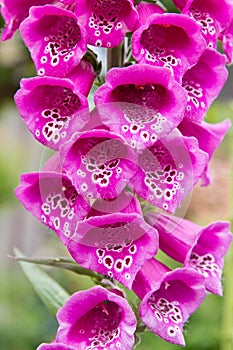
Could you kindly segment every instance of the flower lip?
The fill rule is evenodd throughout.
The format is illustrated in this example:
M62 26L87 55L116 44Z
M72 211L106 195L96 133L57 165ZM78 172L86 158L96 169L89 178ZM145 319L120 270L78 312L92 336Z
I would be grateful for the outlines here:
M133 346L134 340L133 334L136 328L136 319L126 300L120 296L99 286L97 286L85 291L77 292L71 296L63 307L58 311L57 316L59 327L56 338L56 342L63 342L68 345L71 345L82 350L102 347L108 345L113 344L117 347L123 347L127 350L131 350Z

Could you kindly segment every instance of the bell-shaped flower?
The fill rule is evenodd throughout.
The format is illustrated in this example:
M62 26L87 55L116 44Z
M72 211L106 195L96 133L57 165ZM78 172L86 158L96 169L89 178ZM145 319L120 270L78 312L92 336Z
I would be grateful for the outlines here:
M184 324L192 313L196 310L205 298L205 289L203 285L203 277L193 269L187 268L178 268L171 271L163 264L157 260L152 259L147 261L137 275L133 284L133 289L142 301L139 310L139 315L146 326L153 332L168 342L180 345L185 345L185 341L182 332Z
M91 2L87 0L78 0L76 7L75 12L78 17L80 22L85 28L87 32L87 38L88 44L96 46L111 48L119 45L124 38L127 31L132 31L136 23L138 16L136 9L135 9L133 0L109 0L106 4L106 0L94 0Z
M176 79L180 81L184 73L191 67L196 64L199 58L205 49L206 44L201 34L201 28L194 20L184 15L172 13L166 13L164 14L155 14L149 17L146 23L139 28L133 33L132 40L132 54L137 61L141 63L146 63L152 65L166 67L172 71Z
M233 9L232 2L228 0L221 0L223 1L215 0L186 0L188 1L180 0L173 0L174 4L182 11L182 14L188 15L197 21L197 22L202 28L202 33L209 47L216 48L218 35L219 35L221 31L228 27L233 16Z
M224 51L226 55L227 59L227 64L232 64L233 62L233 18L229 26L222 32L220 34L219 38L222 42Z
M134 333L136 329L136 318L127 301L119 290L108 290L100 286L96 286L91 289L77 292L70 296L66 303L58 310L57 317L59 325L57 332L55 341L51 344L41 344L37 350L71 350L76 349L80 350L105 349L117 349L132 350L134 343Z
M126 139L129 145L135 148L143 148L151 145L159 138L168 133L181 122L184 116L187 99L186 91L177 83L169 70L161 67L155 67L145 64L137 64L123 68L113 68L106 74L106 83L101 86L96 92L94 98L102 122L109 127L111 131L120 135Z
M159 215L150 213L144 218L159 231L159 246L165 253L174 259L184 264L185 267L193 268L205 277L205 288L210 292L218 295L222 295L221 276L224 262L224 258L229 248L232 241L232 235L230 231L230 223L220 221L214 222L204 228L187 220L178 217L170 216L163 214Z
M123 193L120 198L114 200L113 203L102 200L97 203L98 207L98 211L104 211L102 212L92 211L92 217L89 213L87 219L78 223L75 234L71 237L67 243L67 249L74 259L82 266L100 273L115 279L130 289L136 275L146 260L150 259L157 253L158 247L158 237L157 230L150 225L146 224L142 216L138 211L139 207L132 194ZM108 212L110 206L116 206L116 201L118 202L116 211L108 214L102 209L106 207ZM122 208L118 212L120 203Z
M79 64L81 59L87 50L86 30L78 23L78 19L75 14L70 11L51 5L45 5L43 6L32 7L27 18L20 24L20 32L25 44L30 51L33 60L35 64L38 75L42 76L46 75L58 77L64 77Z
M160 208L167 211L172 212L179 206L185 197L192 189L194 185L201 177L208 163L208 154L199 149L197 140L193 137L185 137L175 128L171 133L157 141L150 147L138 152L138 168L134 177L130 180L130 184L137 194L146 200Z
M229 129L231 125L229 118L220 123L210 124L206 122L196 123L192 122L190 119L184 118L178 127L178 128L184 136L189 136L187 137L194 136L198 141L199 147L202 151L206 152L209 156L209 161L213 154L222 141ZM211 177L209 173L208 163L204 172L202 175L202 183L205 187L211 183Z
M97 129L76 133L71 141L64 144L61 150L61 155L63 159L63 169L71 178L74 185L87 200L100 198L109 199L116 198L129 182L130 178L134 175L136 168L134 151L128 146L122 138L106 130Z
M194 66L185 73L182 79L182 85L186 90L188 94L188 100L186 108L185 117L186 117L196 122L201 122L204 118L207 111L209 107L214 100L219 94L226 81L228 76L228 72L225 66L226 63L225 56L219 53L213 49L206 49L195 66Z
M86 201L78 194L71 181L65 174L49 171L40 171L42 172L29 173L21 175L21 182L14 192L16 196L28 211L40 221L56 232L63 244L67 243L66 242L75 231L77 221L84 219L90 209L90 208Z
M21 87L17 92L15 96L16 105L22 118L32 134L41 143L57 151L61 145L71 137L74 131L81 130L85 124L89 120L88 105L87 99L82 93L82 87L86 90L84 78L86 76L88 81L92 81L93 71L80 75L79 80L77 76L75 83L69 79L65 78L46 77L34 77L21 80ZM76 84L80 79L81 85ZM90 85L87 81L88 87Z

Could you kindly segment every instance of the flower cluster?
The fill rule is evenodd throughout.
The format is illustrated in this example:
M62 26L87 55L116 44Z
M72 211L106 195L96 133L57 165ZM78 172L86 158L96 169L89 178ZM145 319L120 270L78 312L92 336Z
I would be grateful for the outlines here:
M20 184L15 193L27 210L56 233L75 261L83 267L97 272L135 292L141 301L138 313L145 326L168 342L184 345L183 325L204 299L207 291L222 295L221 279L223 260L232 240L229 223L219 221L203 227L173 215L184 199L200 179L205 186L211 181L208 169L210 159L230 127L229 120L213 125L204 121L206 112L223 87L228 75L225 65L233 61L233 43L232 39L233 7L228 0L173 0L180 13L169 13L161 5L130 0L79 0L29 0L25 1L1 0L1 12L7 24L1 40L9 39L18 28L35 64L37 76L22 80L15 101L21 117L36 140L55 152L41 171L22 175ZM88 290L75 293L57 313L59 326L54 343L40 345L38 350L133 349L136 318L126 298L119 289L96 286ZM122 49L127 32L131 58L123 67L113 67L107 72L105 81L94 94L95 109L89 110L87 97L97 75L96 69L88 54L91 45L98 47ZM172 270L155 258L159 248L180 264L180 268ZM144 214L142 206L147 202L159 210ZM217 52L217 39L222 41L225 54Z

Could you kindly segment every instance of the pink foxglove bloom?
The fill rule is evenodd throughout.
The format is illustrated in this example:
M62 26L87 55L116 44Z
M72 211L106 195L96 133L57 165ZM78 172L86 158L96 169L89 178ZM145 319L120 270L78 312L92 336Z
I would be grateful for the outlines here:
M202 38L200 26L192 19L185 15L169 13L163 14L155 14L148 18L148 21L133 33L132 40L132 53L134 57L138 62L158 66L167 67L173 72L176 79L180 81L183 74L191 67L196 64L199 58L203 52L206 46L205 40Z
M137 12L133 4L133 0L97 0L90 1L88 0L79 0L77 3L75 12L78 17L80 22L86 29L88 37L88 44L96 46L111 48L119 45L124 38L127 31L132 31L138 18Z
M186 117L196 122L201 122L204 118L207 111L211 104L214 100L219 94L226 81L228 76L228 72L225 66L226 62L225 57L213 49L206 49L195 66L194 66L185 73L182 79L182 85L186 90L188 94L188 99L185 116Z
M215 0L186 0L188 1L180 0L172 0L175 4L182 12L182 13L190 16L196 20L202 27L202 32L203 36L210 47L216 48L217 40L219 34L223 30L229 25L233 15L233 6L231 0L221 0L223 1Z
M74 293L60 309L57 314L57 318L59 326L56 336L55 342L50 345L43 344L37 350L69 350L76 349L80 350L105 349L117 349L132 350L134 343L134 333L136 329L136 319L134 314L127 301L119 290L108 290L100 286L96 286L91 289ZM54 346L58 343L57 348Z
M138 195L160 208L167 211L172 212L179 206L187 194L192 189L194 185L200 178L207 165L208 159L208 155L199 149L197 140L193 137L184 137L175 129L170 134L154 143L152 146L141 151L138 155L138 169L135 175L130 181L131 186Z
M200 149L208 154L210 159L215 151L222 141L229 129L231 125L230 119L228 119L220 123L210 124L206 122L199 123L195 123L185 117L178 127L181 132L184 136L189 136L187 137L193 136L197 139ZM204 172L202 175L202 184L206 186L211 183L211 177L208 168L208 163Z
M77 221L84 219L90 209L89 205L84 201L83 197L79 195L68 177L64 174L48 171L42 171L38 173L30 173L21 175L21 182L15 191L16 196L28 211L32 214L40 221L56 232L64 245L66 242L75 231Z
M33 60L35 64L39 76L45 75L63 77L79 64L80 61L87 49L86 30L78 23L78 19L74 13L58 7L50 5L43 5L45 6L32 7L28 17L21 23L20 32L25 44L29 48Z
M106 83L101 86L95 93L95 100L100 116L101 121L109 127L112 132L119 134L126 139L129 144L135 148L140 148L151 145L159 138L169 132L180 123L184 116L187 98L185 90L177 83L169 70L161 67L155 67L145 64L136 64L125 68L114 68L109 71L106 76Z
M122 138L108 131L99 129L81 132L76 134L71 141L67 143L61 148L61 152L63 159L63 169L71 178L74 185L82 194L86 199L99 198L110 199L115 198L120 194L136 171L135 155L132 149L126 144Z
M22 79L21 82L21 87L17 92L15 96L16 105L22 118L33 135L39 142L53 149L58 150L61 144L70 139L70 138L73 133L73 128L69 125L72 120L75 125L76 131L81 129L89 119L88 106L87 98L80 92L78 85L73 83L70 79L63 78L63 79L52 77L32 77L34 78ZM83 79L83 75L81 75L81 79Z
M219 38L222 42L223 44L223 48L227 58L227 64L229 64L233 63L233 18L229 26L221 33Z
M115 279L130 289L136 275L146 260L150 259L157 253L158 247L158 236L157 231L151 226L145 223L142 215L138 214L138 206L134 199L123 211L108 214L106 213L100 213L103 215L96 215L90 216L84 221L80 221L77 226L76 232L67 243L67 248L74 259L82 266L100 273ZM124 193L120 200L123 206L133 197ZM104 205L108 208L107 203L111 206L111 202L102 201ZM101 202L99 202L97 207L101 207Z
M203 284L203 277L193 269L187 268L178 268L171 271L164 265L155 259L151 259L145 263L142 269L138 272L133 285L133 289L142 301L139 310L139 315L146 326L153 332L168 342L181 345L185 345L184 338L182 332L184 324L192 313L200 306L205 297L205 290Z
M185 267L193 268L203 275L205 278L205 286L208 291L222 296L221 276L224 262L224 258L229 248L232 241L232 235L230 231L230 226L229 222L225 222L217 221L205 227L202 227L187 220L172 216L164 215L166 214L159 215L150 213L147 217L147 221L157 229L159 233L159 244L161 249L172 258L184 264Z

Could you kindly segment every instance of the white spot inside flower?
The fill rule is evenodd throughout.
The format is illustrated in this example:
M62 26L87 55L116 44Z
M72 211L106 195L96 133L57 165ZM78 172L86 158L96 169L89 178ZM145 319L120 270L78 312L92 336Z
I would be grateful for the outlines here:
M40 68L38 71L38 75L41 76L43 76L45 73L45 69L44 68Z
M125 273L124 277L125 277L126 280L130 280L131 276L129 273Z
M176 329L173 327L168 327L167 332L170 337L172 337L176 336Z
M124 268L124 263L121 259L117 259L115 262L114 267L117 272L122 272Z

